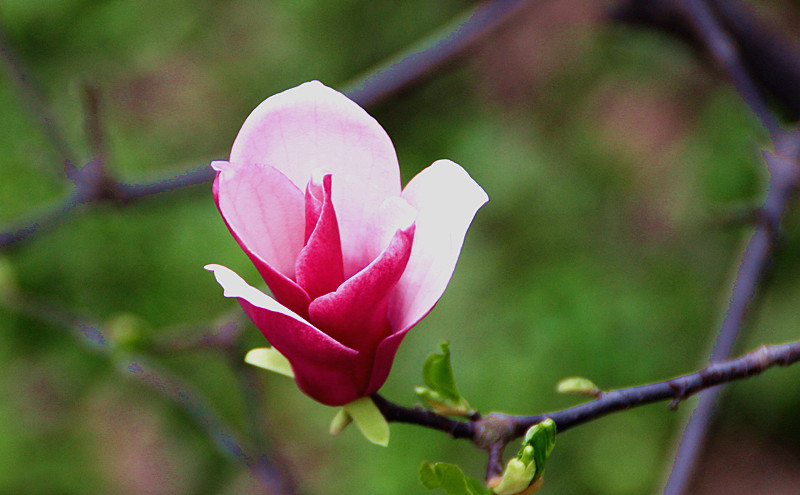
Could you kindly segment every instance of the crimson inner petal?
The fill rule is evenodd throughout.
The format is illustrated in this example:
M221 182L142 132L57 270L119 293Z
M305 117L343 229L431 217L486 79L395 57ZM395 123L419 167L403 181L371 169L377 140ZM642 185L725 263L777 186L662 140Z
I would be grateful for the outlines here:
M367 267L346 281L333 293L324 295L312 301L309 307L309 317L312 324L341 343L351 348L367 354L370 360L378 343L392 332L387 316L388 297L405 269L411 252L415 227L412 223L410 227L397 231L386 249Z
M305 196L306 228L306 244L297 257L295 266L297 283L306 291L312 300L322 295L335 291L344 280L341 242L336 214L331 199L332 175L328 174L323 177L322 184L323 197L321 201L314 193L314 185L309 182Z

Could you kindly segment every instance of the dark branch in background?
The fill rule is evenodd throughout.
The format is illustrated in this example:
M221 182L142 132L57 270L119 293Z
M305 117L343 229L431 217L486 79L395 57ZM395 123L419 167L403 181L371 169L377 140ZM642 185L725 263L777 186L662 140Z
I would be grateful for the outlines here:
M761 207L756 229L748 243L737 273L728 309L715 342L710 359L712 363L725 359L731 354L740 331L746 322L751 303L769 266L783 216L798 182L798 164L800 140L796 132L788 134L780 127L777 119L769 110L757 87L757 83L771 91L778 102L796 118L800 112L800 98L796 89L800 83L800 50L787 39L769 31L736 0L708 2L714 7L714 11L701 0L658 0L650 2L629 2L622 5L616 13L617 18L656 25L691 40L711 58L729 77L744 101L768 131L775 147L775 154L764 154L770 178L766 197ZM680 495L686 491L697 458L703 447L720 393L719 388L702 393L681 437L673 468L664 490L664 495Z
M792 38L765 23L742 0L716 0L707 2L725 33L735 45L743 67L758 86L767 91L784 114L791 120L800 120L800 71L800 50ZM612 18L628 23L653 27L667 32L687 41L699 50L705 52L707 45L691 27L676 0L626 0L618 5L611 14Z
M0 31L0 58L7 77L13 84L25 107L31 115L33 122L40 127L62 161L60 170L52 167L47 168L47 172L56 172L49 174L62 180L64 176L60 176L63 169L74 161L75 155L71 147L66 140L60 129L56 126L55 120L40 92L36 87L27 71L23 68L22 64L2 31Z
M548 418L554 419L559 433L612 413L670 399L673 409L682 401L703 390L723 384L757 375L776 365L787 366L800 361L800 341L781 345L764 346L739 358L715 363L697 372L661 382L601 393L598 399L563 410L532 416L511 416L494 413L468 421L457 421L420 408L409 408L395 404L376 394L373 399L388 421L415 424L446 432L455 438L469 439L482 449L488 451L495 461L490 464L490 471L496 471L499 457L507 443L524 435L528 428Z
M81 343L98 355L103 356L124 377L145 384L173 403L186 413L201 431L205 432L220 453L229 458L234 458L246 466L256 479L279 494L291 495L295 491L283 476L283 470L278 470L264 453L238 436L235 429L225 421L191 384L177 377L166 369L155 364L150 359L131 351L119 348L112 332L101 323L56 304L21 295L15 291L5 291L0 296L0 302L17 312L69 331ZM213 340L213 336L208 336L208 340Z
M419 43L407 54L396 57L372 72L363 81L352 84L347 95L361 105L368 107L404 89L424 76L442 67L445 62L464 52L478 39L510 16L525 0L491 0L457 20L445 30ZM123 205L151 196L208 182L214 178L215 172L207 165L150 183L126 184L116 180L106 171L104 155L99 155L82 167L76 168L68 162L69 176L76 185L68 196L42 211L2 227L0 234L0 251L17 246L36 233L56 226L70 217L76 207L101 202ZM25 83L17 85L27 104L45 125L50 142L64 155L67 149L47 111L42 98L22 69L17 65L4 39L0 36L0 42L9 74L13 79ZM102 150L101 127L98 116L100 99L96 89L90 86L86 96L88 140Z
M440 31L419 42L406 52L397 56L371 71L370 75L358 77L357 82L347 86L346 95L361 106L373 105L417 82L424 76L429 76L439 67L461 54L483 36L507 19L523 4L525 0L493 0L487 2L468 14L457 18Z
M692 30L715 62L726 72L742 98L769 133L773 141L777 140L783 132L776 118L770 112L765 102L744 66L739 54L739 47L719 23L710 9L703 1L693 0L677 0L677 5L688 20Z

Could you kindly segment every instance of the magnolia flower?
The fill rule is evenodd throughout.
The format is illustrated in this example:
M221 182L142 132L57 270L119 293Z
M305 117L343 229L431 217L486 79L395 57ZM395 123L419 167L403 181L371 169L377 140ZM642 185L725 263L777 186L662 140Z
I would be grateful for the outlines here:
M327 405L344 405L379 390L387 377L399 345L409 330L429 312L441 296L452 275L468 227L478 209L488 200L485 193L458 164L440 159L412 179L402 191L396 153L385 130L359 106L337 91L314 80L268 98L248 116L233 144L229 160L211 163L217 174L213 190L219 210L233 236L257 268L272 293L272 297L251 286L229 268L208 264L227 297L237 297L245 311L275 349L288 359L299 387L312 398Z

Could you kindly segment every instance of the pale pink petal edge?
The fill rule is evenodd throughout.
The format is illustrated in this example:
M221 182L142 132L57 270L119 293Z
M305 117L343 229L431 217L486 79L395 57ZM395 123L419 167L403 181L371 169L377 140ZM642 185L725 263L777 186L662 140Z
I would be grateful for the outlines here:
M395 333L410 328L427 315L442 295L451 278L461 251L466 233L478 209L489 200L486 193L461 166L449 160L438 160L414 177L403 191L402 197L418 210L414 243L409 263L392 296L389 309L389 318Z

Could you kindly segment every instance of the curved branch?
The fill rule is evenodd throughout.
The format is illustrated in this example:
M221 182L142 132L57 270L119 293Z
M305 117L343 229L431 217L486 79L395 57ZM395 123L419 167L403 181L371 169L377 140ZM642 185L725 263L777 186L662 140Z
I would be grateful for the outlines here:
M489 0L468 14L460 16L438 32L416 43L408 51L393 58L370 71L369 75L357 77L359 81L348 85L345 92L349 98L363 106L372 105L398 92L467 50L479 39L507 19L523 4L525 0Z
M694 32L715 62L726 72L742 98L769 133L774 141L778 139L783 132L775 116L770 112L766 103L744 66L740 56L738 46L734 40L721 25L707 4L700 0L677 0L678 7L685 15L692 27Z
M548 417L556 422L559 433L611 413L666 400L673 400L672 407L681 401L703 390L733 381L747 378L759 374L776 365L787 366L800 360L800 341L781 345L765 346L735 359L715 363L697 372L660 382L606 392L602 393L599 399L561 411L532 416L520 416L512 418L515 424L515 436L522 436L527 429Z
M730 40L734 42L741 63L756 84L768 92L774 99L771 103L776 103L791 120L800 119L800 93L796 90L800 83L800 48L790 36L765 22L751 7L741 0L709 0L708 4ZM675 0L651 0L644 2L637 0L625 0L616 5L610 13L611 18L623 22L657 28L686 41L698 50L708 51L702 39L692 31L685 14L681 12L679 3Z
M527 429L547 418L552 419L560 432L616 412L670 399L673 408L681 401L703 390L723 384L757 375L774 366L787 366L800 361L800 341L780 345L763 346L738 358L715 363L699 371L660 382L604 392L595 400L563 410L529 416L512 416L495 413L465 421L457 421L433 412L418 408L408 408L391 402L374 393L373 399L387 421L408 423L443 431L455 438L469 439L479 447L490 452L496 452L510 441L525 434ZM492 438L492 443L485 444L486 438Z

